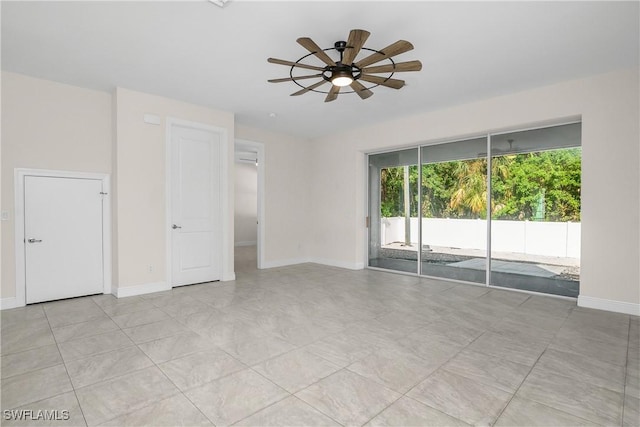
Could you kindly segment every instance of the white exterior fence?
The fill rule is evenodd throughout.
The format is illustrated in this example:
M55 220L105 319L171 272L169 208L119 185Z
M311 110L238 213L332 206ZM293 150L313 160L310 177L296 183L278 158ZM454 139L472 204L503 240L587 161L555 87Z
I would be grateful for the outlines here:
M492 240L492 251L507 252L560 257L580 258L581 224L570 222L545 222L495 220L491 222ZM486 249L487 235L487 221L479 219L465 219L430 218L422 220L422 227L423 245L439 246L469 249ZM405 241L405 218L401 217L382 218L381 233L381 245ZM418 242L418 218L411 218L410 222L411 234L411 242Z

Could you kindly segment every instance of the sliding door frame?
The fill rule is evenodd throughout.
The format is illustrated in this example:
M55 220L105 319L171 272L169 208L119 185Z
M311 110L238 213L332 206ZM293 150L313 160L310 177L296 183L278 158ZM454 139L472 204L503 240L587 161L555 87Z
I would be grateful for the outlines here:
M475 134L454 138L421 143L417 145L406 145L380 150L365 152L365 168L366 195L365 199L367 216L367 231L365 235L366 268L370 270L388 272L422 278L442 280L451 282L504 290L529 294L551 297L568 300L577 300L577 297L573 297L539 292L522 289L491 285L492 248L491 230L492 172L492 154L491 147L492 137L517 132L523 132L543 129L566 125L582 123L581 117L573 117L562 120L551 122L535 126L510 128L506 130L495 131L479 134ZM477 138L486 138L487 149L486 153L487 165L487 196L486 204L487 230L486 253L485 257L486 267L485 282L481 283L443 277L424 275L422 271L422 250L423 246L422 235L422 148L426 146L433 146L457 142ZM374 155L394 152L418 148L418 232L417 273L382 268L370 266L370 254L369 247L371 239L371 231L372 225L370 190L371 192L370 171L370 157Z

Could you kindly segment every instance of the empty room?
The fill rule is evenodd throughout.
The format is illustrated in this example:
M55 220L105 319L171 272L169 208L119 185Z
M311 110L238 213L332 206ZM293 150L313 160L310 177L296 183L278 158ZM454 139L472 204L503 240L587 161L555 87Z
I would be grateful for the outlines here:
M640 412L640 3L636 1L505 2L188 0L184 1L24 1L1 1L0 290L0 424L10 426L451 426L639 426Z

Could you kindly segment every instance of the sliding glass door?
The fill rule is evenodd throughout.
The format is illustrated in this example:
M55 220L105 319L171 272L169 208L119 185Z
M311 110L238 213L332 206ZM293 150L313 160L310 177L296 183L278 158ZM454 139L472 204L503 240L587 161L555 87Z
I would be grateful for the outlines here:
M423 253L421 267L421 274L431 276L481 283L486 283L487 229L486 211L487 193L487 137L421 147L422 189L421 205L422 241Z
M429 276L566 296L577 296L579 287L580 232L581 124L571 124L531 130L497 134L385 153L369 155L369 266Z
M418 250L419 246L417 213L418 209L418 148L369 156L369 200L370 204L369 215L369 266L418 274Z
M579 284L581 181L581 128L579 123L561 126L495 135L491 136L491 268L490 285L574 297L578 296Z

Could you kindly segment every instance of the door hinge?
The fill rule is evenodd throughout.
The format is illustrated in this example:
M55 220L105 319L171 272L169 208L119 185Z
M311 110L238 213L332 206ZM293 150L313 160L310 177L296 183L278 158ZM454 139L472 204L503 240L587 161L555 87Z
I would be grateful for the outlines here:
M368 215L365 219L365 227L368 228L369 228L369 217Z

